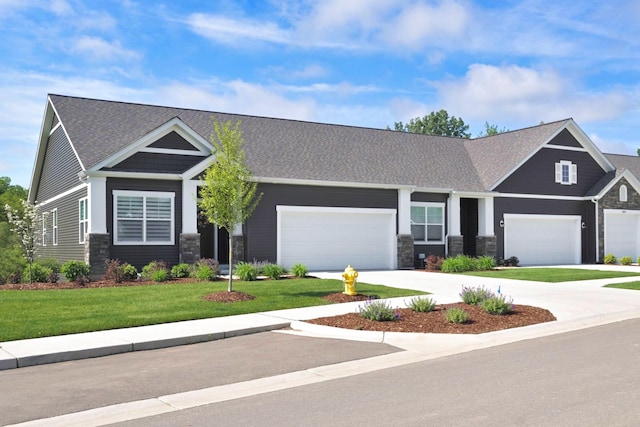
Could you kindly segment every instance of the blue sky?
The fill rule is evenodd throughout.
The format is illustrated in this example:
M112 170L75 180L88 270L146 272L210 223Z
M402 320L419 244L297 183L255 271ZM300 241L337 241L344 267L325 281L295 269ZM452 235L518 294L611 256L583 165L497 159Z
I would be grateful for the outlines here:
M483 131L485 122L511 130L572 117L603 151L635 155L640 143L637 133L640 121L640 1L611 2L538 0L523 1L407 0L285 0L239 1L49 0L0 0L0 176L10 176L13 183L28 187L47 94L49 93L380 128L443 108L468 123L473 137Z

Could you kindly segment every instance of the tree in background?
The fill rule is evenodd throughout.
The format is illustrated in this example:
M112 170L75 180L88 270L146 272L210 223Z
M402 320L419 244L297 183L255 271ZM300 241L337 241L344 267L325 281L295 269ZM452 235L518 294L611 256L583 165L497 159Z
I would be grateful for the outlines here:
M449 117L447 110L442 109L436 112L432 112L422 118L418 117L412 119L406 124L399 122L394 122L394 130L421 134L465 138L470 138L470 133L468 133L469 125L466 125L462 119L454 116Z
M7 212L4 206L8 205L22 213L22 201L27 199L27 190L19 185L12 185L9 177L0 177L0 285L9 281L18 281L25 266L25 261L23 258L19 240L16 234L11 231L11 225L8 220Z
M35 254L35 250L38 234L38 226L37 222L38 214L38 208L27 200L22 200L22 210L15 209L8 204L4 206L7 213L8 220L11 226L11 231L16 234L24 257L28 264L29 270L29 283L31 283L32 267Z
M257 183L253 181L252 173L245 165L245 154L242 148L244 140L239 121L235 123L227 122L223 124L213 121L214 132L210 138L212 143L215 160L207 169L204 176L205 186L201 187L199 194L201 199L198 204L208 221L218 227L227 230L229 237L229 271L228 292L232 292L233 250L232 233L235 227L243 223L253 213L259 202L261 195L257 195Z
M19 185L11 185L11 178L4 176L0 178L0 206L10 205L12 208L20 210L22 207L21 201L27 199L28 191ZM0 222L7 222L8 220L6 210L0 208Z
M499 134L499 133L508 132L509 130L503 127L502 129L498 129L498 125L492 124L491 125L487 122L485 122L485 130L480 132L477 137L480 138L480 137L493 136Z

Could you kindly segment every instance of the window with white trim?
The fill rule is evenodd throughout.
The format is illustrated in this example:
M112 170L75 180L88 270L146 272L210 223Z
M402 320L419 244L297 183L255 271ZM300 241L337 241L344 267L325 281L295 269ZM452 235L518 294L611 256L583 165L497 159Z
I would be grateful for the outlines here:
M42 237L41 241L43 247L47 245L47 224L48 212L43 212L42 215Z
M169 245L174 243L174 193L156 192L142 192L117 190L113 192L114 198L114 244L125 245L143 244L154 245Z
M444 244L444 203L411 203L411 233L414 239L414 243L433 244Z
M56 208L51 211L52 223L52 242L54 246L58 245L58 209Z
M569 161L562 160L562 161L555 163L555 182L564 185L568 185L577 184L577 165Z
M619 201L622 202L627 202L628 198L628 193L626 185L621 185L619 189Z
M85 243L85 237L88 232L89 225L88 198L84 198L79 200L79 243Z

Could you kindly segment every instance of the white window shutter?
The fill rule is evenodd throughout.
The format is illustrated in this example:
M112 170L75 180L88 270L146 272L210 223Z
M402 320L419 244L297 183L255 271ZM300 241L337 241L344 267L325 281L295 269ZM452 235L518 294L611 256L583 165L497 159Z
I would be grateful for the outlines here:
M555 163L555 182L558 183L562 183L562 165L559 161L558 163Z
M570 183L573 184L577 184L577 165L575 164L571 164L570 167Z

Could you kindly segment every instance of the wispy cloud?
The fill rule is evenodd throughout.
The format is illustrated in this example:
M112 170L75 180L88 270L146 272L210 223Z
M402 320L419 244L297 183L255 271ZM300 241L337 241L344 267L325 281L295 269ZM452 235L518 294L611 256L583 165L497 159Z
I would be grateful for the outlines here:
M137 59L141 57L140 53L124 48L118 40L110 42L99 37L87 36L82 36L75 40L71 52L80 54L84 57L96 61L108 61Z

